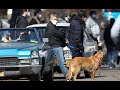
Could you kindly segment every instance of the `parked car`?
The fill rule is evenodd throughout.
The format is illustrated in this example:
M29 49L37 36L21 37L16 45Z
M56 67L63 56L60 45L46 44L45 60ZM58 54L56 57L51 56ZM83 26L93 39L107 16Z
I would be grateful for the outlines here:
M44 23L44 24L33 24L33 25L29 25L29 26L27 26L27 28L36 28L38 30L39 34L43 38L45 37L45 29L47 25L47 23ZM72 55L70 49L66 46L63 48L63 51L64 51L64 56L66 61L66 66L68 66L69 60L72 59ZM65 34L65 35L66 31L70 25L70 23L57 23L57 25L56 25L58 29ZM56 63L56 61L55 61L54 66L58 66L58 64ZM55 60L57 60L55 59ZM56 71L56 70L55 71Z
M46 45L45 46L45 42L48 42L47 39L42 38L38 33L38 30L34 29L36 28L32 28L14 29L11 28L7 29L0 29L0 77L15 76L26 76L32 81L40 81L42 77L44 81L49 80L53 80L53 67L52 69L53 61L53 52L52 48Z

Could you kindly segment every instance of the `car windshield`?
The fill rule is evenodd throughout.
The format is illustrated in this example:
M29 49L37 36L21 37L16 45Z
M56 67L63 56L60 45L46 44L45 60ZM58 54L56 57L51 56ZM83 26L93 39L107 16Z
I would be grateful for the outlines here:
M31 43L38 43L39 42L38 39L37 34L36 34L34 29L0 29L0 43L13 42L17 43L18 42Z

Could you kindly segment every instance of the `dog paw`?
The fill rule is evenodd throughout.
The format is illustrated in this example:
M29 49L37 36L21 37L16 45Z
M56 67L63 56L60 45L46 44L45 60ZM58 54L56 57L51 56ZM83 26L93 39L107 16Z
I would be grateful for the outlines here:
M68 78L66 81L70 81Z

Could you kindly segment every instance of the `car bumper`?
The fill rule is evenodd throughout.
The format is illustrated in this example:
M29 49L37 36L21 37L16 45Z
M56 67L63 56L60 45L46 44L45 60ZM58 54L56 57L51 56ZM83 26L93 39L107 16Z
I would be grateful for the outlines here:
M35 66L29 65L16 65L12 66L0 66L0 77L10 76L23 75L37 74L41 71L42 67L42 65L33 65Z

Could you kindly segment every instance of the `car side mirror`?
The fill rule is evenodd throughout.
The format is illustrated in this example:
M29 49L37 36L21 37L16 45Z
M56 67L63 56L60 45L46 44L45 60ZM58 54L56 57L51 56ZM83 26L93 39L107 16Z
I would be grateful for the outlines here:
M42 38L42 40L44 43L49 42L48 38Z
M48 38L42 38L43 44L42 46L44 46L46 42L49 42Z

